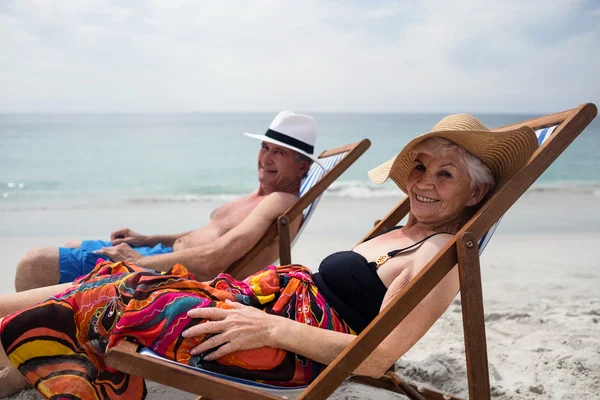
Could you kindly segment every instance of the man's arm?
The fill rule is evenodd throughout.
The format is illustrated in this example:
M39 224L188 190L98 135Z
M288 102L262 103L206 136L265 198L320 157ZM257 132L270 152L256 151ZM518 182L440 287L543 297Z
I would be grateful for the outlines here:
M172 247L174 243L177 239L190 233L192 231L189 231L177 234L167 235L143 235L133 231L128 228L123 228L111 233L111 242L113 246L123 243L133 247L144 246L152 247L160 243L167 247Z
M210 280L248 252L260 239L275 220L294 204L299 199L292 194L276 192L271 194L257 205L251 213L237 226L213 242L207 245L203 245L167 254L143 257L136 261L138 265L145 268L166 271L177 263L183 264L199 280ZM297 232L297 227L293 233Z

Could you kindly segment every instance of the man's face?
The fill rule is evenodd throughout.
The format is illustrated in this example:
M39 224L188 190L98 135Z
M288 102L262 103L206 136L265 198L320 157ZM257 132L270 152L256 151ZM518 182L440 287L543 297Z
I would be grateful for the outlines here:
M258 158L258 177L261 185L270 188L285 188L296 183L306 172L309 164L305 161L297 161L293 150L271 143L263 141L261 147Z

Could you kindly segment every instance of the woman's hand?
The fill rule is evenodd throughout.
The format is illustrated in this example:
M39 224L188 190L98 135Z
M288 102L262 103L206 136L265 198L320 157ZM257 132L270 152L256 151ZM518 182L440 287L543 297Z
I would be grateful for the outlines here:
M271 346L273 329L276 324L287 320L264 312L258 309L227 300L225 303L232 309L216 308L199 308L188 311L188 316L195 318L202 318L208 320L184 331L182 336L187 337L206 335L213 335L191 351L192 355L200 354L216 347L221 346L216 350L205 356L204 360L211 361L227 355L235 351L253 349Z

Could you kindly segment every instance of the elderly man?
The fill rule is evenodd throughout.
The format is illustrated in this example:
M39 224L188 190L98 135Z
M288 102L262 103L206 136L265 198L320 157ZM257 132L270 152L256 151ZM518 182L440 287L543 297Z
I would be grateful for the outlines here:
M15 281L16 290L20 291L69 282L93 269L98 258L132 262L146 268L163 271L170 269L175 263L181 263L201 281L213 278L252 248L276 219L297 201L302 177L306 174L314 158L314 144L316 139L317 125L312 117L287 111L283 111L277 115L264 135L245 134L262 142L258 157L258 188L251 193L225 204L213 211L208 224L196 230L173 235L146 236L126 228L112 232L110 242L98 240L69 243L62 247L46 247L29 251L18 265ZM278 247L274 242L251 262L256 270L275 261L278 256ZM296 234L302 221L298 219L290 225L292 235Z

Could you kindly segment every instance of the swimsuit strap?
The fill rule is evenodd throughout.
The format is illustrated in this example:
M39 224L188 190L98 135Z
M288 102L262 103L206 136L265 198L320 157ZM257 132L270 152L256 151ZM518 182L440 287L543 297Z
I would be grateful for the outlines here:
M438 232L428 236L421 240L411 245L404 248L391 251L384 255L378 257L375 262L376 266L376 270L387 261L392 258L396 255L402 252L413 248L420 245L430 238L437 235L442 234L452 234L448 232Z

